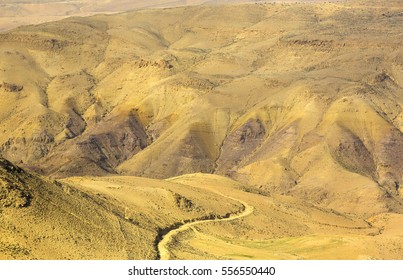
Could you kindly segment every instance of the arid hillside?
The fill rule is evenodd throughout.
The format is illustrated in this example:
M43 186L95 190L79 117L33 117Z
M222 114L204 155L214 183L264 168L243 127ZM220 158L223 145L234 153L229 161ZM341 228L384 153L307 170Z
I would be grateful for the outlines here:
M5 160L0 158L0 259L158 259L157 244L161 237L169 228L187 221L202 219L210 219L238 212L241 206L237 201L217 196L213 193L198 188L196 189L179 184L142 178L113 177L100 179L92 178L72 178L65 182L51 181L27 172Z
M305 201L281 195L268 196L251 192L248 188L230 179L210 174L192 174L164 180L120 176L106 177L75 177L58 181L49 180L23 170L4 159L0 159L0 259L196 259L400 259L403 252L402 227L403 215L395 213L382 213L366 219L319 207Z
M367 216L380 212L401 211L403 151L402 139L402 92L403 74L402 41L403 17L400 1L352 2L343 3L257 4L214 6L198 6L134 11L116 15L100 15L87 18L71 18L56 22L24 27L0 34L0 155L24 167L54 178L87 175L103 175L114 174L164 178L198 172L222 174L252 187L255 192L291 195L339 211Z
M8 30L23 25L36 24L58 20L68 17L75 16L87 16L102 13L109 14L137 9L154 8L173 7L195 5L205 4L209 5L259 2L263 1L243 0L152 0L66 0L62 1L58 0L0 0L0 31ZM289 0L278 0L275 2L292 2ZM311 2L318 0L310 0Z
M0 31L7 30L23 25L36 24L58 20L71 16L87 16L99 13L112 13L121 12L133 9L137 9L151 7L161 7L173 5L174 6L179 5L183 1L151 0L146 1L138 0L134 0L130 1L126 0L101 1L91 0L64 0L66 1L52 0L0 0ZM194 0L195 4L203 2Z

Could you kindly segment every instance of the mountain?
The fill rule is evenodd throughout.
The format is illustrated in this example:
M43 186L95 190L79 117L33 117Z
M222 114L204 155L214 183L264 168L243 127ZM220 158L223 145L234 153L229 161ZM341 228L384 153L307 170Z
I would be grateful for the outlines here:
M60 236L71 236L62 245L72 250L64 258L166 258L233 258L205 247L211 238L220 246L234 242L240 247L234 253L239 259L260 240L279 242L273 250L281 250L283 237L288 246L285 258L302 258L329 257L335 248L326 244L348 244L338 256L344 259L353 250L357 257L391 258L401 253L393 244L401 244L399 224L403 210L402 168L403 164L402 105L403 64L402 41L403 18L400 1L353 1L341 2L264 3L223 5L203 5L135 10L118 14L101 14L89 17L71 17L58 21L21 27L0 33L0 157L7 159L2 161L1 217L5 221L2 256L19 258L29 251L28 258L62 258L58 253L46 255L45 248L57 246ZM315 255L293 251L293 244L314 240L328 249ZM139 236L148 236L141 248L134 248ZM270 257L258 250L252 258ZM45 236L43 246L36 247L39 236ZM102 240L102 232L112 232L108 239ZM11 249L16 243L21 249L12 254ZM21 234L13 240L14 226ZM37 218L48 215L52 217L42 222ZM167 246L176 242L181 245L174 249ZM96 240L93 251L85 250ZM107 243L119 249L109 251ZM28 230L33 220L38 226ZM53 225L57 232L49 237Z
M267 4L220 6L201 6L156 10L135 11L117 15L100 15L88 18L73 18L36 26L22 27L0 35L1 48L0 96L3 110L0 115L0 155L32 170L58 178L67 176L121 174L160 178L198 172L222 174L266 192L286 193L343 211L379 212L389 209L391 205L377 202L389 196L400 200L402 175L402 81L401 36L402 19L397 6L364 8L331 3L327 4Z

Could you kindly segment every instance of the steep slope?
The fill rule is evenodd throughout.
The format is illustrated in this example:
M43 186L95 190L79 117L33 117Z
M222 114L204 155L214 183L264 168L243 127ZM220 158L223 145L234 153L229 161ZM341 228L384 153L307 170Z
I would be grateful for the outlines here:
M44 179L27 172L5 160L0 158L0 259L154 259L158 257L156 243L163 232L173 224L181 224L183 221L225 215L238 211L240 205L236 202L215 195L207 191L186 189L182 185L149 179L133 178L106 178L102 180L73 178L63 183Z
M365 220L354 215L348 215L316 206L301 200L281 195L269 196L253 193L253 190L227 178L216 175L194 174L163 180L121 176L105 177L76 177L58 181L50 181L27 172L5 160L0 159L0 259L154 259L162 257L193 259L243 259L247 258L270 259L318 258L333 259L379 258L384 259L399 258L401 254L401 214L384 213Z
M113 209L112 205L98 198L89 196L73 188L45 180L28 173L1 158L0 165L0 182L1 186L0 205L0 232L0 259L111 259L134 258L153 258L153 248L139 245L134 251L134 246L126 244L125 239L138 239L141 235L152 244L155 233L151 230L144 229L129 222L119 213L117 208ZM122 236L121 227L127 236Z
M261 193L283 193L306 199L319 205L350 213L358 213L365 216L388 211L401 212L403 151L402 139L402 52L401 48L403 20L399 3L393 1L386 5L380 1L349 1L345 3L275 4L181 7L172 9L135 11L116 15L101 15L88 18L71 18L58 22L20 28L0 35L0 99L3 108L0 113L0 154L8 159L41 173L55 177L116 174L163 178L194 172L215 173L228 176L253 187Z

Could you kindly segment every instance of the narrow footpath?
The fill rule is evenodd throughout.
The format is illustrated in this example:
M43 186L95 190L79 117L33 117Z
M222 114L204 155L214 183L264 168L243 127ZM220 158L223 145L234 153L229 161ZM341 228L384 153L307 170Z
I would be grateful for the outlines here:
M159 243L157 247L160 260L171 260L171 255L169 249L169 245L176 235L179 235L180 233L192 228L194 226L207 223L227 222L245 217L253 213L254 207L241 200L228 196L222 194L218 192L214 191L214 193L238 202L243 205L243 211L236 213L231 213L228 217L218 218L213 218L204 220L200 220L186 223L177 228L173 229L164 235Z

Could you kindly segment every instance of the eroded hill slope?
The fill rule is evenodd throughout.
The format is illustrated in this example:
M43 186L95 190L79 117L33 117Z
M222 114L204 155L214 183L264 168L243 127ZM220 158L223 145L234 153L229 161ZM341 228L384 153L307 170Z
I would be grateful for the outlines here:
M401 44L403 20L399 3L365 2L354 1L345 3L297 4L268 4L191 7L157 10L134 11L118 15L68 19L36 26L22 27L0 35L0 132L1 155L23 166L54 177L119 174L164 178L195 172L215 173L225 175L252 186L261 193L285 193L344 212L368 215L388 211L401 211L403 151L402 139L402 101L403 65Z
M184 185L149 179L130 177L86 178L71 178L65 182L51 181L25 171L5 160L0 158L0 259L158 259L157 244L163 234L171 228L192 220L207 219L229 215L240 211L241 205L236 201L222 197L208 191L184 187Z
M0 259L158 259L162 258L183 259L364 259L370 258L383 259L399 259L402 254L402 214L384 213L364 219L356 215L342 213L315 205L303 200L281 195L270 196L254 193L252 189L222 176L207 174L193 174L162 180L123 176L99 177L75 177L57 181L51 181L27 172L5 160L0 159Z

